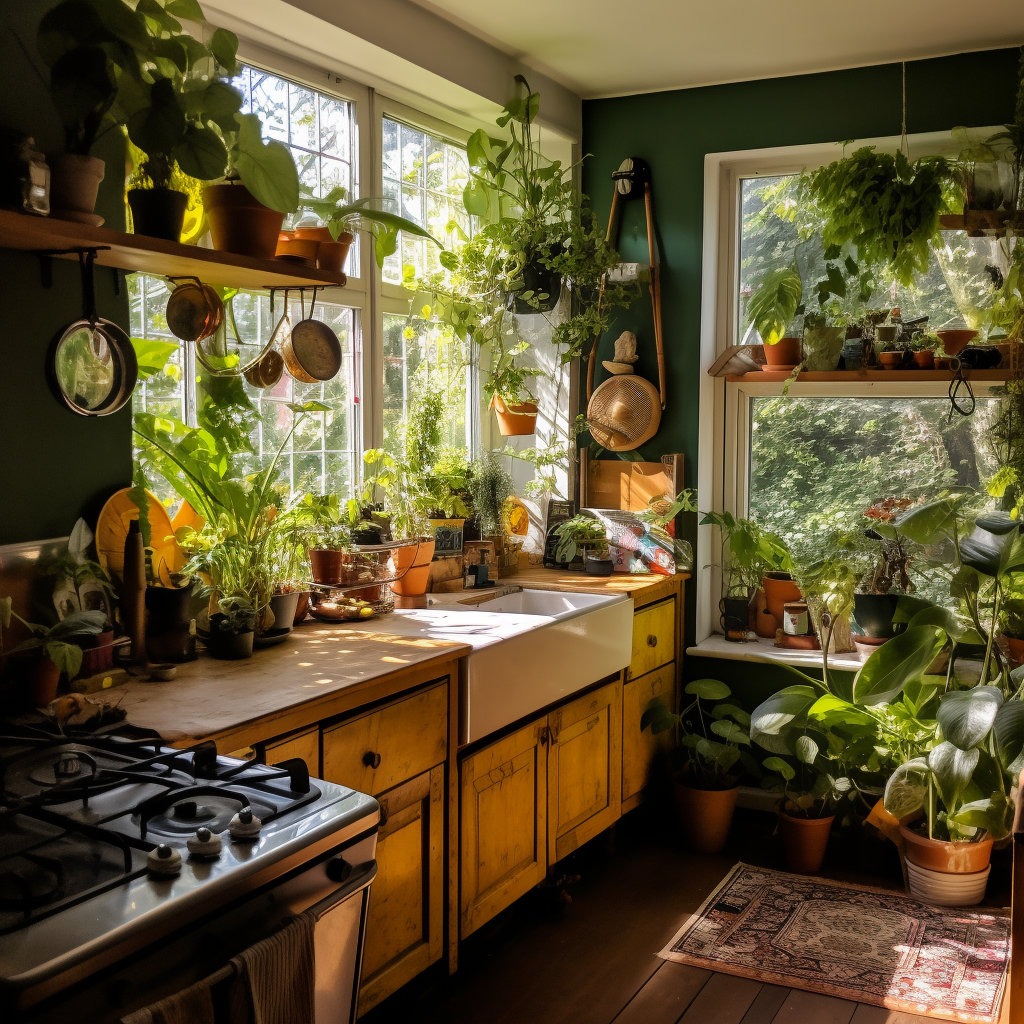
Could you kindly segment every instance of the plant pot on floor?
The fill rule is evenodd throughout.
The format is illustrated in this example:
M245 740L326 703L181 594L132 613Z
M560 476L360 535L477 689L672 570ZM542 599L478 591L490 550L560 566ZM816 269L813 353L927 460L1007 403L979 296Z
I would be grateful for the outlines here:
M188 199L185 193L168 188L159 187L148 189L130 189L127 194L127 201L131 211L134 234L178 242L180 240Z
M990 837L974 842L948 842L929 838L912 827L901 825L900 832L907 871L907 881L911 894L920 899L942 905L975 905L983 899L988 878L993 842Z
M787 868L791 871L804 874L815 874L820 871L825 856L830 832L834 820L834 816L809 818L793 816L780 808L779 814L781 835Z
M713 790L696 788L677 781L674 785L675 798L688 844L696 851L704 853L717 853L723 849L727 840L733 817L739 787Z
M203 203L209 223L214 248L220 251L249 255L255 258L273 259L284 215L259 203L245 187L238 183L223 183L208 186L203 190Z

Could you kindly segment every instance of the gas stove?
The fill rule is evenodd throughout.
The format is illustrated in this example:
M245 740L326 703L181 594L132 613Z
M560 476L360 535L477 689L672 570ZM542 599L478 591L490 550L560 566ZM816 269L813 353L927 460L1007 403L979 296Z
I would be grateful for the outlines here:
M274 887L311 864L326 863L342 848L376 832L377 806L372 798L326 781L311 779L305 763L297 759L272 766L220 756L209 741L182 750L167 746L157 734L121 723L94 733L63 732L50 723L15 727L0 725L0 1004L29 1005L208 917L211 913Z

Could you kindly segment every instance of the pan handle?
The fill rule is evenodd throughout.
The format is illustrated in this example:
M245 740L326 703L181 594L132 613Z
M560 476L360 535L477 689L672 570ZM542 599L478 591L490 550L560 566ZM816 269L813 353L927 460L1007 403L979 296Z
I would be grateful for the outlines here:
M97 251L91 249L79 251L81 282L84 310L84 317L94 328L98 320L96 308L94 274L94 265Z

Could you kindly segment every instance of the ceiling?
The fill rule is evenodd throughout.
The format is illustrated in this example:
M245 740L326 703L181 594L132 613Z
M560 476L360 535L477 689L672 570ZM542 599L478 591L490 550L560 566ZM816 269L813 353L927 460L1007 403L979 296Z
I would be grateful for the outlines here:
M687 0L514 0L510 4L493 0L411 0L587 99L643 93L886 63L1024 44L1024 1L1013 0L860 0L856 3L831 0L717 0L707 4Z

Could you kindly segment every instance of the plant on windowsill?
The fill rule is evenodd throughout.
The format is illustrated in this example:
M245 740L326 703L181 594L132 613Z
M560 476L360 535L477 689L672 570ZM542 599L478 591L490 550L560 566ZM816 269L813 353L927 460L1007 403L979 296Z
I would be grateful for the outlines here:
M747 305L747 317L757 331L764 347L765 370L791 369L800 362L800 338L786 333L795 318L802 299L803 289L802 279L795 265L769 269L756 283Z
M723 681L708 678L690 681L683 690L690 699L676 714L658 697L646 707L641 717L641 730L649 729L654 736L665 734L670 737L667 763L675 788L677 804L690 844L701 852L718 852L725 845L736 801L738 782L744 771L757 769L749 752L749 715L729 700L732 691Z

